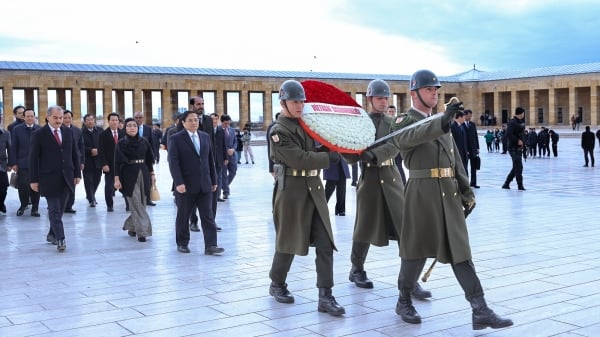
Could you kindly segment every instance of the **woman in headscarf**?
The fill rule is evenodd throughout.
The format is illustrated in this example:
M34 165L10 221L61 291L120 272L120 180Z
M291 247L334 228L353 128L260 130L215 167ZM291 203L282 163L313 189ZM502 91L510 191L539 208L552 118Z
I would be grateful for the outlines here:
M152 227L150 218L146 210L146 197L149 193L151 187L155 182L155 177L153 169L154 156L150 145L147 140L139 136L137 124L133 118L127 118L124 123L127 136L118 141L115 151L115 189L121 189L126 198L130 206L131 214L125 221L123 226L123 230L127 230L129 235L133 237L137 235L138 241L145 242L147 237L152 235Z

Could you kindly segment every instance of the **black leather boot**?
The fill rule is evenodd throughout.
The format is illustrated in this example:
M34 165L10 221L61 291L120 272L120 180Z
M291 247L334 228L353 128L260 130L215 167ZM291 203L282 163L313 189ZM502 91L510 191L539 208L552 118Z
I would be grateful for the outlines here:
M324 312L328 313L333 316L337 316L345 314L345 309L337 303L332 293L331 288L319 288L319 293L318 312Z
M421 318L415 308L412 304L411 295L412 290L408 289L404 289L400 291L400 295L396 307L396 313L401 316L402 320L408 323L415 324L421 324Z
M481 330L490 327L496 329L512 326L513 324L512 320L503 318L494 313L491 309L488 308L483 295L470 299L469 301L473 309L472 318L472 326L473 330Z
M275 283L272 282L269 289L269 294L274 297L277 302L282 303L294 303L294 298L292 294L288 291L286 283L279 284Z
M358 270L355 266L352 266L349 276L349 281L354 282L357 287L366 288L371 289L369 288L373 288L373 284L371 280L369 280L366 274L366 271L362 270Z
M433 297L431 291L426 290L422 288L420 284L417 282L416 284L415 282L415 287L412 292L412 297L416 298L417 299L422 300Z
M503 189L510 189L509 183L505 182L502 186Z

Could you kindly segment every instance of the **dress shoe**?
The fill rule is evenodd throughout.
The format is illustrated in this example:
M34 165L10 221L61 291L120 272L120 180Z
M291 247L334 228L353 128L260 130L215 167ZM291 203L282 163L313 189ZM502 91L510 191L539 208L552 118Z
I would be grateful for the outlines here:
M225 199L221 198L218 198L217 201L220 202L225 202Z
M156 206L156 203L152 202L151 200L147 200L146 205L151 206Z
M178 246L177 249L178 252L185 253L189 253L191 252L188 247L189 246Z
M476 188L480 188L480 186L478 185L471 185L471 187Z
M216 226L216 231L222 231L222 228L218 226Z
M294 298L287 288L287 284L286 283L280 284L274 283L272 282L269 289L269 294L274 297L275 300L280 303L294 303Z
M136 239L140 242L146 242L146 237L141 236Z
M206 248L205 249L205 255L211 255L220 254L224 252L224 249L220 247L214 246L210 246Z
M199 232L200 232L200 228L199 228L197 223L191 223L190 226L190 231Z
M503 184L502 187L502 189L510 189L510 186L507 184Z
M62 240L58 240L57 243L57 249L59 252L63 252L66 248L65 240L63 238Z
M114 210L112 206L108 207L107 208L107 212L113 212Z
M21 207L17 210L16 214L17 216L21 216L23 215L26 208Z
M128 231L128 235L132 237L135 237L136 236L136 232L134 231Z
M337 216L345 216L345 212L339 212L334 214Z
M523 187L525 186L520 185L522 186L518 186L518 190L523 191L527 190Z
M229 194L223 194L223 199L228 199L229 198Z
M47 234L46 241L54 245L57 245L57 241L54 236L53 234Z
M0 203L0 212L5 213L7 212L6 206L3 202L1 205Z
M357 287L371 289L369 288L373 288L373 284L371 280L368 279L365 271L363 270L358 270L353 266L350 272L349 279L352 283L353 281Z
M93 207L92 208L96 206L95 202L91 201L90 203L89 201L89 207Z
M69 209L65 209L64 213L68 213L75 214L76 212L77 211L72 208L67 208Z
M339 305L332 294L331 288L319 288L319 292L318 311L320 312L324 312L328 313L333 316L339 316L345 313L345 308Z
M32 209L30 214L31 214L32 217L40 217L40 212L39 214L38 210L34 210Z
M412 296L413 297L417 299L422 300L433 297L432 296L432 294L430 291L426 290L424 290L418 282L415 285L414 289L413 289L411 294Z
M354 180L351 184L351 186L357 187L355 186L357 186L357 182L355 181Z

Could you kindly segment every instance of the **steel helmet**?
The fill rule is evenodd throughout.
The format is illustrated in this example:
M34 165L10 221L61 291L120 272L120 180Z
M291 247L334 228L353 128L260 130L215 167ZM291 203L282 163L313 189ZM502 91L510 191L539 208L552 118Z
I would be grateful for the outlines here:
M279 92L279 100L290 100L305 101L306 99L305 91L301 83L295 80L287 80L281 84Z
M435 87L440 88L441 84L436 75L432 71L428 70L417 70L411 77L410 87L410 91L414 91L424 87Z
M366 96L369 97L375 96L376 97L389 97L390 95L390 88L388 84L384 81L380 79L376 79L376 80L371 81L368 86Z

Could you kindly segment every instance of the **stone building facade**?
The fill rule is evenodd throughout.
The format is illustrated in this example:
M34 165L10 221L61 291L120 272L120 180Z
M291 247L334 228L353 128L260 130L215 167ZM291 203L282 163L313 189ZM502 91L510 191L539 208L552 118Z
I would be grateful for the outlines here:
M126 113L126 96L131 97L133 111L144 111L147 121L151 120L155 102L152 97L160 96L161 122L164 126L170 125L173 114L181 109L180 96L190 97L196 95L211 96L208 111L231 114L228 99L237 98L235 106L239 124L244 125L249 121L255 122L250 115L252 98L261 100L261 119L252 127L265 128L272 122L273 112L278 111L277 93L281 82L291 78L299 80L314 79L329 83L348 93L364 106L366 102L365 92L368 83L375 78L382 78L390 84L394 96L392 102L398 106L398 111L405 111L410 107L409 94L409 75L361 74L185 68L62 64L0 61L0 86L4 127L13 121L14 90L23 91L25 105L33 108L43 117L50 101L60 105L70 107L74 114L75 123L81 125L82 110L104 117L111 112ZM496 117L497 125L507 122L518 105L527 110L526 118L528 125L569 125L571 115L581 116L582 124L597 126L600 120L600 109L597 90L600 86L600 63L579 65L540 68L509 72L485 72L473 69L461 74L439 77L443 85L440 91L440 101L437 110L442 112L444 103L454 96L459 97L474 113L475 121L484 116Z

